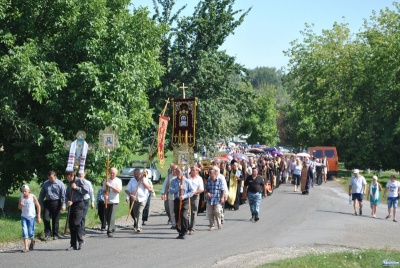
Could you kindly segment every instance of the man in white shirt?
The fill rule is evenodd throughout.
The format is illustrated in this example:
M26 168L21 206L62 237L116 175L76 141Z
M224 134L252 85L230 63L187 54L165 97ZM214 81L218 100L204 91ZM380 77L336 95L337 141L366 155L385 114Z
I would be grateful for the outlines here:
M196 213L198 209L199 200L199 196L204 190L204 185L203 180L199 174L199 170L196 166L192 166L190 169L190 173L188 177L188 179L191 184L194 191L193 195L190 198L190 214L189 231L189 235L195 234L194 233L195 229L195 221Z
M115 168L110 168L110 177L105 181L104 181L102 189L103 189L103 193L105 200L105 216L108 227L107 228L107 233L108 237L112 238L115 231L115 217L119 202L119 194L122 189L122 181L116 176L119 171Z
M358 215L357 212L357 203L359 203L359 214L362 215L362 205L363 195L365 194L366 182L365 178L359 174L359 170L358 169L354 169L353 173L354 175L351 179L349 185L349 196L352 196L354 211L355 211L354 215Z
M130 208L133 202L133 208L131 212L131 215L134 221L134 229L137 233L142 231L142 216L143 210L146 204L147 199L152 188L149 183L146 174L145 170L141 175L139 169L134 169L134 177L129 182L126 188L125 192L127 196L126 198L126 202L130 201Z
M397 222L396 216L396 212L398 204L398 199L400 188L400 182L396 181L396 177L395 175L391 175L390 177L390 181L386 184L386 187L383 196L384 197L386 196L386 192L389 190L388 196L387 198L388 210L388 214L385 219L387 219L391 217L391 209L393 206L393 222Z

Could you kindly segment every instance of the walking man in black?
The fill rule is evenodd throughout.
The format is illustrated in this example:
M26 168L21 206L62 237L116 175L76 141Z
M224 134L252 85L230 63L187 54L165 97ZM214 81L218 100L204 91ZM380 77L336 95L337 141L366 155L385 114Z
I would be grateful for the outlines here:
M70 230L71 237L70 242L70 247L66 250L81 250L84 243L83 238L83 229L81 225L83 213L85 207L84 202L84 197L89 191L89 186L84 179L75 177L74 172L70 171L66 171L66 176L69 183L66 191L66 195L67 201L69 208L69 215L68 222Z
M54 240L58 239L59 235L59 228L60 210L65 211L65 196L66 192L64 184L56 178L56 174L53 170L48 173L48 179L43 185L41 189L39 197L39 201L40 205L44 208L44 214L43 216L45 240L49 240L52 236ZM52 220L52 224L50 226L50 220Z

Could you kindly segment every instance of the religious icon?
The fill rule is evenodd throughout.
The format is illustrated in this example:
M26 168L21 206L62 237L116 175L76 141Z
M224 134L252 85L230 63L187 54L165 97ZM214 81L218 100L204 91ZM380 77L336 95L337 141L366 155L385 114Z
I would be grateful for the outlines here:
M113 144L113 136L111 135L104 135L104 142L105 146L112 146Z
M185 115L181 115L180 120L180 126L185 126L185 128L188 124L187 123L187 116Z
M107 126L104 130L100 130L99 133L99 148L105 149L105 150L109 152L119 147L118 138L117 134L115 132L112 128L108 127Z
M239 170L237 170L235 174L235 176L239 178L241 175L241 171Z
M178 164L180 165L184 165L188 164L189 155L188 152L180 152L179 157Z

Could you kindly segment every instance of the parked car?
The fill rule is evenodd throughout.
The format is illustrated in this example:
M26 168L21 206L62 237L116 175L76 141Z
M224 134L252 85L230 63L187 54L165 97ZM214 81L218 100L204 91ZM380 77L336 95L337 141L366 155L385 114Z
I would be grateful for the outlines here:
M132 163L132 165L124 167L119 176L118 177L122 180L124 184L127 184L132 177L133 179L133 173L136 168L138 168L142 173L143 169L143 168L147 161L145 160L137 160ZM161 181L161 174L159 170L157 168L155 163L151 162L146 168L147 174L148 172L147 178L151 179L153 183L157 183Z

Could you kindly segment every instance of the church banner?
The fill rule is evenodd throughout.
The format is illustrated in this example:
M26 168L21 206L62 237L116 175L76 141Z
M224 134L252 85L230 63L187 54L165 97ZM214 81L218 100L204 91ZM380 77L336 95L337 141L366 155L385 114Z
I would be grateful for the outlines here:
M164 150L165 139L169 118L165 116L161 116L159 117L158 136L158 152L159 162L162 166L165 163Z
M196 114L196 102L195 98L186 98L184 99L173 99L173 122L172 143L172 147L177 147L181 144L185 144L189 147L195 147L195 136Z

